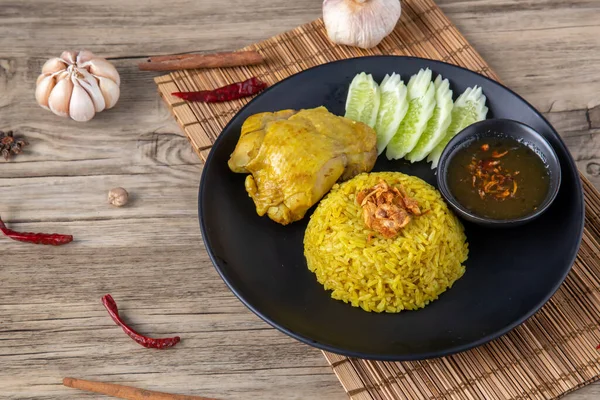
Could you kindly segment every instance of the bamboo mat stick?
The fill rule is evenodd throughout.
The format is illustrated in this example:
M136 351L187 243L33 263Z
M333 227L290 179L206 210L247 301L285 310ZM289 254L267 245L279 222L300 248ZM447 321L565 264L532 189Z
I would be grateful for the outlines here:
M216 400L205 397L172 394L147 390L121 385L101 382L84 380L70 377L63 378L63 385L69 387L77 389L101 394L121 399L136 400Z

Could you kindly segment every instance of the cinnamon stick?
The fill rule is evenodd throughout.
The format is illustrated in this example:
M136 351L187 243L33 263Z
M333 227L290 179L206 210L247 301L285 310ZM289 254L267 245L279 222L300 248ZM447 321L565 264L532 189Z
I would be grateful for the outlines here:
M149 57L148 62L157 62L168 61L179 60L196 56L199 54L193 54L189 53L191 54L168 55L159 56L155 56Z
M225 52L209 54L185 54L179 55L150 57L148 61L137 64L141 71L171 71L185 69L226 67L241 66L257 64L263 62L263 58L257 51L240 51L238 52Z
M82 390L101 394L121 399L136 400L216 400L204 397L181 395L146 390L122 385L93 381L84 380L70 377L63 378L63 385L69 387Z

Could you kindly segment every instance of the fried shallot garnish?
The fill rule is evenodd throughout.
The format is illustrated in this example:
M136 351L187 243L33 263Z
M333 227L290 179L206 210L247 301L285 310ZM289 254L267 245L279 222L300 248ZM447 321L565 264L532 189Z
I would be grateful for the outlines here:
M518 186L514 178L520 171L515 171L512 175L509 171L502 167L500 158L504 157L510 151L506 150L500 154L493 150L491 159L477 159L473 157L468 169L472 176L472 187L477 187L477 192L480 198L484 199L489 195L497 200L502 201L509 197L515 197Z
M356 202L363 208L363 219L367 227L382 234L386 238L391 238L397 235L411 220L410 214L417 216L422 215L419 207L417 201L409 197L402 186L396 187L389 186L383 179L378 184L371 188L360 191L356 196Z

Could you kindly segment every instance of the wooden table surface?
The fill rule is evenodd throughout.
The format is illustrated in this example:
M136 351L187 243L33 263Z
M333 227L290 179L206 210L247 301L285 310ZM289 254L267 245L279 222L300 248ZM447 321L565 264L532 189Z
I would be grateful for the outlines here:
M135 66L143 56L169 53L236 49L319 17L321 0L219 0L174 0L36 1L0 0L0 130L12 129L32 142L25 153L11 162L0 161L0 215L16 229L73 233L77 243L60 248L27 245L3 239L0 243L0 392L5 399L58 399L101 398L61 387L62 376L116 382L150 389L231 399L342 399L347 397L319 351L297 342L266 325L233 296L212 267L202 243L197 217L197 192L202 166L157 94L152 73L140 73ZM438 0L441 7L509 86L543 111L563 136L583 173L600 188L600 2L596 0ZM112 60L122 76L121 97L116 107L83 124L59 118L35 105L34 97L35 80L44 61L66 49L86 48ZM160 351L145 349L132 342L111 322L99 299L111 292L126 316L140 331L158 335L180 334L184 340L175 349ZM133 195L127 208L113 208L105 201L109 188L123 186ZM590 400L600 397L600 385L591 385L569 396L567 400Z

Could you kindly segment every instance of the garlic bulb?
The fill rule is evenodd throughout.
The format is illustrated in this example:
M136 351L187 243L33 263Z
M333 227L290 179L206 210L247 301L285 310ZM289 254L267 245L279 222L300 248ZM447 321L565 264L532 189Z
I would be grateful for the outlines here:
M394 29L401 15L401 6L399 0L323 0L323 19L329 39L334 43L365 48L373 48Z
M35 96L39 105L50 110L55 114L64 117L69 117L76 121L84 122L93 118L96 113L114 107L120 95L120 77L114 66L106 60L96 56L88 51L75 52L64 51L59 58L52 58L45 63L42 68L42 73L37 80Z

